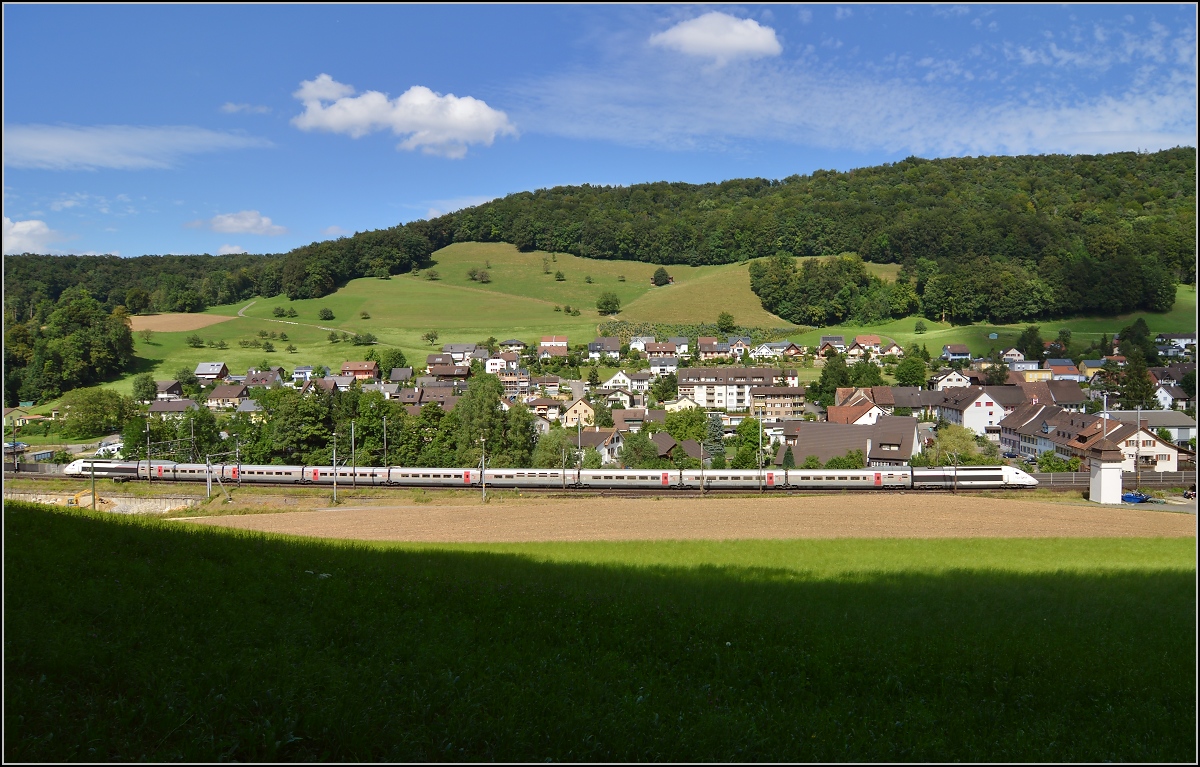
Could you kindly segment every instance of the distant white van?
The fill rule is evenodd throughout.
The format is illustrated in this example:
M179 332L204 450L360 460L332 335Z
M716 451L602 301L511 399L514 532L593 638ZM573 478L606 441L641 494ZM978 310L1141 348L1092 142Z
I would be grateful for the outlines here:
M123 449L123 442L103 446L96 451L95 457L114 457L120 454Z

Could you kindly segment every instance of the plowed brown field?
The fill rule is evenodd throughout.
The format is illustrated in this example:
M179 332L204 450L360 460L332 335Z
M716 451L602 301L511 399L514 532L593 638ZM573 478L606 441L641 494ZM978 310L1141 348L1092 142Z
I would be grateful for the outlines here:
M230 316L190 313L164 313L166 314L136 315L131 317L131 326L134 331L146 329L158 332L175 332L196 330L236 318Z
M198 518L189 521L200 524L328 538L438 542L511 542L609 540L721 539L1007 537L1195 537L1198 518L1193 514L1135 508L945 495L891 495L761 498L609 498L508 500L498 504L462 506L401 505Z

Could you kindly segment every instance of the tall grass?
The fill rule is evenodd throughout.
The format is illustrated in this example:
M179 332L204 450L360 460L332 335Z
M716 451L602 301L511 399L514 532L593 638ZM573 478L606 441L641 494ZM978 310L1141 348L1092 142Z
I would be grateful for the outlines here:
M1195 756L1195 540L777 541L415 546L313 541L9 503L5 510L5 758L9 760L402 760L1189 761Z

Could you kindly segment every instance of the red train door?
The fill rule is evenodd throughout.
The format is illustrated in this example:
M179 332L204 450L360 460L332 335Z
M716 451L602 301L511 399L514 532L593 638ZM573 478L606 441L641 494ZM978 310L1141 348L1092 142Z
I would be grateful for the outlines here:
M874 485L878 487L882 485L882 475L879 471L874 474Z
M157 476L162 479L163 473L163 467L160 465L157 469Z
M767 472L766 477L766 483L768 487L772 487L774 484L774 472Z
M663 472L661 476L661 486L669 486L669 473Z
M469 484L471 480L470 481L471 471L464 471L463 478L464 480L464 484Z
M239 476L239 467L235 465L232 469L232 480L238 480Z
M320 470L317 468L313 468L312 473L312 481L318 481L320 474Z

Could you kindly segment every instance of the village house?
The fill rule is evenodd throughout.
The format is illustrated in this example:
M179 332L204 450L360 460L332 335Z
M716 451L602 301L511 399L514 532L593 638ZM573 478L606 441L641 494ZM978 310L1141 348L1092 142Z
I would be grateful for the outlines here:
M633 336L630 341L629 346L631 351L637 350L640 353L647 353L647 344L654 344L656 340L654 336Z
M855 339L855 344L872 355L877 356L881 354L881 338L877 335L858 335Z
M594 398L602 400L609 408L631 408L636 404L640 404L636 395L626 389L619 388L617 389L598 389L594 394Z
M366 384L362 386L362 393L375 392L383 393L384 398L388 400L393 399L397 396L401 388L401 384L396 383L380 382Z
M156 416L164 420L181 418L189 409L199 409L199 405L190 399L178 398L166 400L157 400L151 403L148 411L150 416Z
M248 388L242 384L230 384L215 387L207 399L206 404L211 409L232 409L238 407L244 399L248 397Z
M156 381L156 399L161 401L166 400L174 400L182 398L183 395L182 386L179 381L175 380L169 381Z
M836 457L841 457L853 450L862 451L866 467L905 467L913 457L921 452L922 446L917 434L917 419L910 417L885 417L870 425L853 425L822 422L784 421L781 443L775 454L774 465L780 467L784 462L784 448L791 449L795 466L801 466L808 456L814 456L823 464Z
M845 353L846 348L846 344L843 336L834 336L821 336L818 346L818 354L823 357L826 356L827 349L832 348L839 354Z
M729 343L719 343L715 337L699 337L697 344L700 360L727 359L731 357Z
M943 346L941 358L948 362L961 361L970 361L971 355L968 346L961 344L948 344Z
M559 395L561 388L561 381L560 377L552 375L536 377L530 379L530 386L531 390L544 390L547 395L552 397Z
M890 342L881 348L880 356L897 360L904 358L904 351L899 345L894 342Z
M568 346L568 337L552 335L553 336L542 336L539 345L543 347L561 347L565 350Z
M548 345L544 344L538 346L537 353L538 359L543 360L547 360L556 358L561 359L565 359L570 355L566 345Z
M850 345L845 352L846 361L851 364L870 357L869 352L856 342Z
M665 343L653 343L646 343L644 347L641 351L649 358L667 356L675 356L677 353L677 348L675 344L669 342Z
M508 339L499 343L499 349L504 352L513 352L520 354L524 352L527 346L524 342L516 339Z
M631 392L640 393L648 391L653 381L654 377L652 373L648 371L637 371L629 375L629 386L627 387Z
M1019 350L1014 347L1010 347L1002 352L1001 357L1006 364L1010 365L1010 370L1012 364L1016 362L1021 362L1025 361L1025 355Z
M614 426L618 431L636 433L647 423L652 422L665 423L666 410L660 409L626 408L613 410L612 415L614 422Z
M690 397L684 396L661 403L666 412L671 413L694 408L701 407Z
M937 391L943 391L952 388L959 388L971 386L972 382L965 372L951 369L944 369L930 378L928 384L930 389Z
M619 360L621 346L619 337L597 337L594 341L588 344L588 353L589 359L597 361L604 357L614 360Z
M601 388L608 389L624 388L629 389L631 386L630 376L620 369L601 384Z
M380 370L377 361L345 361L341 367L341 376L351 376L360 381L369 381L378 380L380 376Z
M1000 443L1000 421L1026 402L1024 394L1019 387L1005 386L995 386L983 387L972 386L947 390L937 411L938 417L952 424L962 426L997 443Z
M1194 398L1189 395L1179 386L1159 384L1156 388L1153 395L1162 410L1185 410L1191 408L1194 404Z
M549 421L558 421L565 403L559 400L550 398L536 398L526 403L527 407L537 416L547 419Z
M240 403L236 409L236 413L246 414L252 423L262 423L265 419L265 415L264 408L258 403L251 399L245 399Z
M764 386L751 388L749 393L751 400L752 411L763 420L773 422L803 417L806 391L804 387L792 387Z
M505 398L516 398L528 395L531 391L531 382L529 374L527 370L518 370L516 371L502 371L498 376L504 388Z
M466 365L437 365L429 367L429 375L433 377L438 381L465 381L470 375L470 367Z
M667 343L674 344L676 348L675 351L676 356L680 356L687 355L690 350L690 345L687 337L668 337Z
M466 343L464 344L445 344L442 350L443 354L448 355L452 358L451 364L464 364L469 360L472 354L476 351L477 345L473 343Z
M447 365L452 365L456 364L453 355L445 353L435 353L426 356L426 368L436 365L442 366Z
M1188 346L1196 347L1197 342L1197 335L1194 331L1190 333L1160 333L1155 338L1155 343L1173 345L1181 351L1186 351Z
M586 400L580 398L571 403L561 414L560 419L564 427L574 427L581 422L585 426L594 424L595 410Z
M248 388L277 388L282 385L282 380L280 374L276 371L257 371L248 373L245 383Z
M834 405L826 409L826 421L830 423L852 425L870 425L876 423L880 418L885 416L884 411L879 406L869 402L839 407Z
M751 388L778 386L798 386L798 381L795 370L784 370L773 368L681 368L678 374L678 393L680 397L690 397L702 407L724 409L731 411L746 410L752 406Z
M403 384L413 379L414 369L411 367L400 367L392 368L388 377L389 382L394 383Z
M1050 370L1052 374L1051 380L1060 381L1060 380L1075 381L1084 381L1088 379L1081 373L1076 365L1070 359L1060 358L1047 359L1044 365L1044 369Z
M314 370L312 366L302 366L294 368L292 375L292 380L293 384L302 384L308 381L314 377Z
M614 428L603 429L596 427L590 427L577 431L575 442L578 448L584 450L590 447L595 449L600 453L602 464L611 465L618 463L623 441L623 435Z
M740 359L743 355L748 354L753 347L752 341L749 336L729 336L727 340L729 347L730 355L736 359Z
M678 372L678 359L672 355L666 357L651 357L649 360L649 366L650 372L653 376L658 377Z
M203 362L198 364L194 372L195 376L202 381L206 381L211 382L225 379L229 374L229 370L224 362Z

